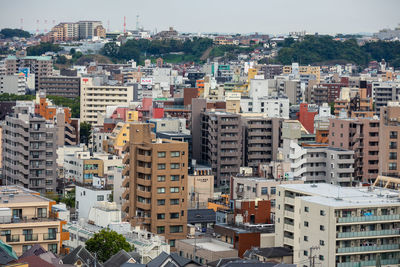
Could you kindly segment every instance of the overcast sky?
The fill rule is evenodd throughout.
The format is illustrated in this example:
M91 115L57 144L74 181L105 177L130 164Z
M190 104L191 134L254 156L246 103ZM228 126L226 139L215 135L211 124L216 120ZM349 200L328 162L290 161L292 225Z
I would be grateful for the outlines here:
M108 20L112 31L123 29L123 17L126 16L127 22L127 29L134 29L136 25L136 15L140 15L138 23L146 29L160 31L172 26L180 32L215 32L226 33L230 32L247 33L256 32L277 34L305 30L312 33L347 33L374 32L387 27L393 28L400 23L400 0L252 0L112 0L0 0L0 28L11 27L21 28L20 19L24 19L23 28L34 32L36 28L36 19L40 21L39 31L52 28L54 22L86 20L101 20L106 28ZM47 26L43 23L47 19Z

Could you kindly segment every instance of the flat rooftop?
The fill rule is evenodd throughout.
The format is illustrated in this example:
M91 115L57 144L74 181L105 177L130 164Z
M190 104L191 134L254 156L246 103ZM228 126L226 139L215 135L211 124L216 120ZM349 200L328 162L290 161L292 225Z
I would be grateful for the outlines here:
M232 245L215 239L207 238L199 238L197 239L190 239L178 240L181 242L192 245L194 246L196 243L196 247L199 248L206 250L217 252L224 251L230 251L235 250Z
M305 200L311 202L322 203L329 206L339 207L352 206L382 205L387 204L392 205L396 204L400 205L400 192L398 191L377 187L342 187L325 183L320 183L316 184L284 184L279 186L289 190L300 192L309 196L301 197Z

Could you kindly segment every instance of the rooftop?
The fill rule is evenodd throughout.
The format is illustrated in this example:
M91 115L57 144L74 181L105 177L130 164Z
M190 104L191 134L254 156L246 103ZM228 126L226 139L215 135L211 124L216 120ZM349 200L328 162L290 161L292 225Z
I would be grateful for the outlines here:
M198 248L215 252L225 251L229 251L234 250L233 245L214 239L210 238L201 238L199 239L188 239L180 240L180 242L186 243L194 246L195 244L196 248Z
M398 191L377 187L340 187L340 186L323 183L319 183L314 185L310 184L291 184L279 185L286 189L304 193L311 196L301 197L305 200L311 202L322 203L329 206L338 207L352 206L357 207L357 206L388 205L400 205L400 195Z

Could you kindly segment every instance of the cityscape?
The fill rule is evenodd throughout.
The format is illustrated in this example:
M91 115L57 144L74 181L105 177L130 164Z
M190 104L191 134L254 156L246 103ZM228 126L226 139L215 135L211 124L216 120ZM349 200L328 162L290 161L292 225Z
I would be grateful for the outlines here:
M245 22L249 14L240 19L235 17L239 7L228 7L220 15L221 22L196 24L203 7L191 12L193 21L177 23L190 4L175 13L165 10L174 22L170 24L161 12L165 3L154 4L154 18L139 7L135 11L116 10L108 4L110 14L98 7L84 15L68 13L70 8L79 8L74 0L57 19L52 11L62 12L62 4L36 6L28 13L28 3L19 14L14 14L15 3L5 2L0 25L0 266L17 267L196 267L316 267L400 266L400 15L391 26L380 26L393 19L393 10L400 10L400 5L392 0L386 19L382 15L348 26L348 31L337 32L347 25L342 20L354 5L337 17L337 25L315 21L305 29L293 24L300 14L291 14L297 4L287 8L288 14L270 14L273 20L282 15L287 21L274 25ZM216 3L209 15L212 19L221 3ZM364 11L378 1L366 1Z

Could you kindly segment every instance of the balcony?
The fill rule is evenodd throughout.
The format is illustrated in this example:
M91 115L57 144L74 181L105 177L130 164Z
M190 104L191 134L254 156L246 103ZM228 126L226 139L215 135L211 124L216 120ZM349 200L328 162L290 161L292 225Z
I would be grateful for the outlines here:
M152 173L152 169L150 168L141 167L137 167L137 172L145 174L150 174Z
M25 242L38 241L38 234L26 234L28 235L24 235L24 240Z
M294 240L292 238L284 237L284 244L286 245L293 246L294 244Z
M337 263L337 267L350 267L369 266L376 266L376 262L375 260L372 260L368 261L353 262ZM400 263L400 259L384 259L380 261L381 263L381 265L393 265L398 264Z
M294 232L294 226L286 223L284 225L284 229L285 231Z
M122 176L129 176L129 172L130 168L131 167L127 166L122 170Z
M46 234L43 234L43 240L57 240L57 233L50 233L52 234L48 233L44 233Z
M372 216L352 217L346 217L338 218L338 223L352 223L367 222L386 221L399 221L400 219L400 214L393 214L395 215L390 215Z
M286 197L284 199L284 203L292 205L296 204L295 203L295 199L294 198Z
M122 187L129 187L130 178L128 177L124 179L123 179L122 183Z
M349 238L368 237L394 235L400 235L400 230L396 229L392 229L390 230L382 230L372 231L352 232L344 232L338 233L338 238Z
M16 224L27 223L46 222L55 222L60 221L56 218L42 218L34 217L28 218L25 216L21 217L23 218L18 217L6 216L0 216L0 224Z
M284 212L284 216L290 218L294 218L294 212L292 211L285 210Z
M129 164L130 159L129 154L126 154L123 159L122 162L124 164Z
M129 192L130 192L128 189L123 192L121 197L123 198L121 199L129 200Z
M7 243L11 243L20 242L20 236L18 235L6 235L6 241Z
M370 246L366 246L352 247L338 248L337 250L337 254L348 253L361 253L375 251L379 251L398 250L400 247L400 245L398 244L391 244L387 245L382 245L376 246L378 245Z

